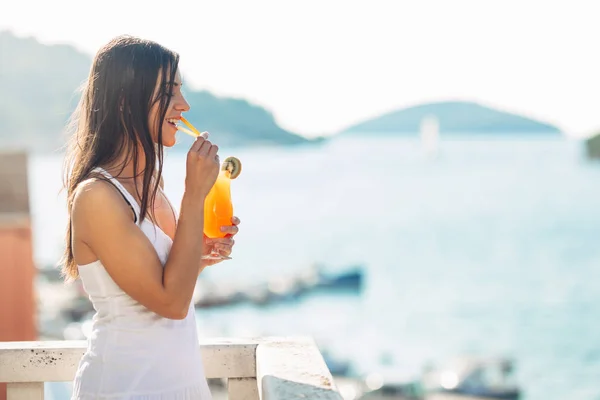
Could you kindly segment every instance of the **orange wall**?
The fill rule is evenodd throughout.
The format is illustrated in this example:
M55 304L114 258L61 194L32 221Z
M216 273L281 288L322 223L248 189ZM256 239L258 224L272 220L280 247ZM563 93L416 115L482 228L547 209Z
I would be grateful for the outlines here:
M36 306L34 296L34 280L36 272L33 261L32 234L30 221L28 177L28 154L23 151L10 152L0 151L0 341L26 341L37 340L36 313ZM6 396L5 385L0 383L0 400L5 400Z
M25 223L0 225L0 341L23 341L38 340L36 309L34 290L34 280L36 271L34 267L32 255L32 237L30 223ZM0 384L0 400L6 400L5 385Z

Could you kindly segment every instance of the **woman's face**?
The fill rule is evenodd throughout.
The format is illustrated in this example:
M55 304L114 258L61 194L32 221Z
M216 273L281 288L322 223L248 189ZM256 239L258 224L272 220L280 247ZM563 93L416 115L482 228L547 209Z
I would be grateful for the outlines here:
M190 108L181 91L182 81L178 70L175 75L175 79L173 83L173 90L172 97L168 98L169 102L167 106L166 118L161 122L162 126L162 145L166 147L172 147L176 142L175 136L177 132L176 123L181 119L181 113L189 110ZM153 141L158 144L158 138L159 126L157 126L157 119L159 115L159 102L155 102L150 110L149 117L149 124ZM164 83L159 80L154 91L154 98L159 95L161 86L169 83L167 82Z

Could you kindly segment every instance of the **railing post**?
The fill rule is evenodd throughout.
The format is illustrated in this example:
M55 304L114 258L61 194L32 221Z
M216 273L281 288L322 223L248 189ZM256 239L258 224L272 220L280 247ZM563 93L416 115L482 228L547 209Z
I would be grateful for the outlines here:
M299 398L319 400L343 400L334 382L331 374L314 340L307 338L291 338L289 339L278 339L261 342L258 346L256 352L257 379L261 400L286 400Z
M259 400L259 394L258 389L257 382L256 378L228 378L228 400Z
M7 383L7 400L44 400L44 382L21 382L19 383Z

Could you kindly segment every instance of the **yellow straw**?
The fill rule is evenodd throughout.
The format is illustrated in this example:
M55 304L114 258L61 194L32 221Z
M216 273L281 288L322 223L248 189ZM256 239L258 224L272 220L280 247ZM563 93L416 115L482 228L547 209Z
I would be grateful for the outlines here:
M198 135L190 130L181 126L177 126L177 128L178 130L183 132L193 137L194 138L196 138Z
M201 136L201 132L196 129L193 125L182 116L181 119L181 120L191 131L195 133L195 136Z

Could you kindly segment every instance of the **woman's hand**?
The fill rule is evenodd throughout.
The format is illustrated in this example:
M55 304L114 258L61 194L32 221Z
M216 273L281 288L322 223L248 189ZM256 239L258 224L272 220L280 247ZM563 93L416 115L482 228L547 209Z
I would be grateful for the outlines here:
M191 195L194 200L198 203L197 199L206 197L214 184L218 175L220 163L218 157L218 146L213 144L203 136L199 136L192 145L187 155L186 165L185 194Z
M240 219L234 216L231 221L232 225L221 227L221 231L227 234L224 238L216 238L214 239L204 236L205 251L205 255L210 254L213 248L221 255L229 257L232 252L232 249L235 242L233 238L239 231L238 225L240 224ZM212 266L225 260L213 260L207 259L201 261L201 267Z

